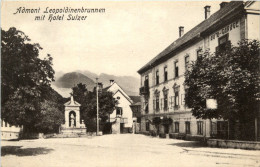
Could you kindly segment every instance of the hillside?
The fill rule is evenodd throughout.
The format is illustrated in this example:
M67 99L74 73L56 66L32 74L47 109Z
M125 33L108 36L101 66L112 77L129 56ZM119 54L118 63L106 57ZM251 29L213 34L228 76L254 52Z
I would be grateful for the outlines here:
M91 91L92 91L95 86L95 82L93 80L82 74L77 72L70 72L72 73L67 73L63 75L59 78L57 78L56 82L54 84L56 87L61 88L67 88L71 89L71 88L79 83L82 83L87 85L87 89Z

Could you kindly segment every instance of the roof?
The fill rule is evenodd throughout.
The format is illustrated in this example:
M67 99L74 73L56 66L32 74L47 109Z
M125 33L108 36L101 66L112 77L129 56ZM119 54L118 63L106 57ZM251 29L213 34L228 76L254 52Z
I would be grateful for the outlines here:
M221 23L221 25L225 23L224 21L225 19L229 19L232 17L238 17L237 13L243 11L244 8L243 1L232 1L219 10L213 14L207 19L203 21L199 24L193 28L181 37L179 38L170 45L150 61L146 64L140 69L138 71L139 75L140 74L148 70L154 66L159 64L162 61L164 61L172 57L179 51L184 48L188 45L199 39L202 39L203 33L205 35L211 31L215 30L217 27L218 29ZM213 27L213 30L208 28Z
M81 106L78 102L74 101L74 99L72 95L70 101L66 102L64 105L67 107L80 107Z
M129 106L141 106L141 102L136 102L138 103L135 103Z
M140 96L129 96L133 102L133 103L137 103L142 101L141 100Z
M117 94L117 92L120 92L131 104L134 103L130 100L132 99L130 99L119 89L113 94L113 96Z
M109 85L111 86L108 86L102 89L104 91L108 91L108 89L113 85Z

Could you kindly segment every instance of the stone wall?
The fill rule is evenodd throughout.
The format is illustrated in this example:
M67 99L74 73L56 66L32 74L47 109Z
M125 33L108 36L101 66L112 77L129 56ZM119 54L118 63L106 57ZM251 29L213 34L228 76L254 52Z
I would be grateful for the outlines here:
M215 147L228 148L232 148L245 149L260 150L260 142L246 141L229 140L212 139L208 139L207 141L207 145L211 147Z

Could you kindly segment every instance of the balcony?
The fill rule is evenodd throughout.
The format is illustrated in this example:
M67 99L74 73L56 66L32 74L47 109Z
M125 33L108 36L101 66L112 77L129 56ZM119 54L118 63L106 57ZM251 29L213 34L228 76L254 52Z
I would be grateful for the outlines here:
M139 89L140 93L138 94L143 95L149 95L149 87L142 87Z

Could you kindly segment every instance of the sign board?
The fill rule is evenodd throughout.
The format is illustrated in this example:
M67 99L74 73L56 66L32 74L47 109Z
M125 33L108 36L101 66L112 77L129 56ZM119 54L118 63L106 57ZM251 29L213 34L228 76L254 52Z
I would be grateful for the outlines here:
M215 99L206 99L206 108L209 109L217 109L217 100Z

